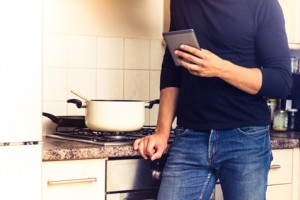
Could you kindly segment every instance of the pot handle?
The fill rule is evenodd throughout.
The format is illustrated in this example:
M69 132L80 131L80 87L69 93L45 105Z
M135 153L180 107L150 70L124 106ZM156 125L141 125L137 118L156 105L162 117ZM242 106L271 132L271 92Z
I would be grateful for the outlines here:
M67 103L74 103L77 107L78 108L84 108L87 106L83 106L81 101L77 99L69 99L68 98Z
M49 119L55 123L59 123L59 119L55 116L49 113L43 112L42 111L42 115L49 118Z
M154 104L158 104L161 102L159 101L161 100L158 99L150 101L145 104L145 108L151 109L152 108Z

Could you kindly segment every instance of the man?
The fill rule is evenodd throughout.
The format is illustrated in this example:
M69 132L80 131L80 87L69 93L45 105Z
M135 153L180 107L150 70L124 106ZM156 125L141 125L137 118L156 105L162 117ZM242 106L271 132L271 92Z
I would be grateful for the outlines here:
M175 53L178 57L181 67L176 67L168 50L166 50L162 66L160 104L157 126L155 134L136 140L134 146L143 158L153 160L160 158L167 146L167 142L173 119L177 117L176 137L170 150L168 160L164 169L158 200L208 200L219 178L225 200L264 200L267 186L267 178L272 158L269 130L270 113L266 101L266 97L285 98L289 93L292 86L292 77L290 69L290 57L284 25L283 13L277 0L171 0L171 20L170 31L186 29L194 29L202 50L196 49L183 44ZM191 63L185 62L183 58L188 59Z

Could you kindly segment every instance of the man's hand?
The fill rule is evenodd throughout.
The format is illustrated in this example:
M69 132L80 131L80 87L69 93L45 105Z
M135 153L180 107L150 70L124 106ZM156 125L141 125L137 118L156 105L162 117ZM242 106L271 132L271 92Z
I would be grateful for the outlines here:
M202 77L216 77L221 79L233 86L247 93L252 94L257 94L261 88L262 84L262 73L259 67L255 68L249 68L242 66L237 65L221 58L215 54L207 50L194 48L187 45L181 45L180 48L184 51L176 50L175 54L179 57L179 63L191 73L191 74ZM186 62L180 58L184 58L190 62Z
M179 57L178 62L191 73L197 76L208 77L221 77L221 76L224 72L225 71L224 66L226 66L226 61L222 59L208 50L202 49L201 50L187 45L181 45L182 52L181 50L176 50L175 53ZM184 58L190 62L185 62L184 60L179 58L183 58Z
M149 159L154 160L161 158L162 154L163 154L167 147L168 138L165 137L160 134L156 133L154 133L154 134L146 136L142 138L136 139L133 145L133 146L135 150L138 150L139 154L145 159L151 158Z

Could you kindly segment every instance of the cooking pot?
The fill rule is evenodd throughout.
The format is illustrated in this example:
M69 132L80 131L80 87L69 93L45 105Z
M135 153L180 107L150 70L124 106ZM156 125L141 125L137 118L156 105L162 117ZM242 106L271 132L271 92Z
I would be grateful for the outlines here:
M93 130L100 131L109 131L118 132L135 131L140 129L144 126L145 118L145 107L150 109L154 106L152 105L160 103L158 99L147 102L135 100L89 100L85 102L85 106L80 100L76 99L70 99L66 102L75 104L79 108L86 108L85 113L85 123L87 127Z

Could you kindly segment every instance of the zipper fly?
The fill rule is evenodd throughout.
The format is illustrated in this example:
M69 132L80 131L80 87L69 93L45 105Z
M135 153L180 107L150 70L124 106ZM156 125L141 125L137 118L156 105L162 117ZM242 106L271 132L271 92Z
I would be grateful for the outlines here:
M210 165L212 165L214 161L214 157L216 156L217 150L218 134L216 130L211 130L209 139L208 144L208 161Z

